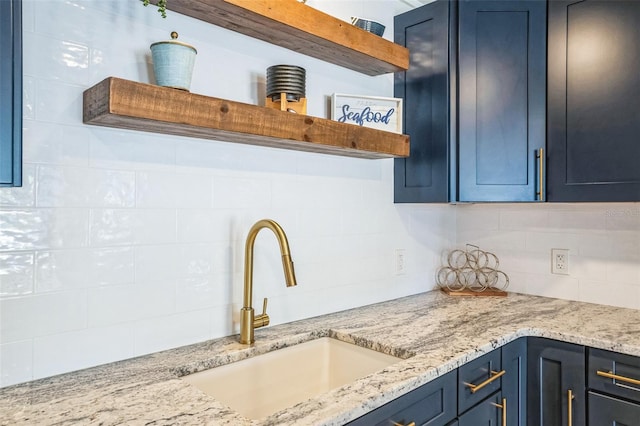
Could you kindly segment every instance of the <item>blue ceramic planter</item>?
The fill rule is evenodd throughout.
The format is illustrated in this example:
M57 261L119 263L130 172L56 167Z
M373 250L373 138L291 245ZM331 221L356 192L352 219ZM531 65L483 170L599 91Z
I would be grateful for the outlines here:
M174 40L154 43L150 46L152 54L153 65L156 82L159 86L169 87L189 91L190 87L193 69L197 52L195 48L187 44L177 41L177 33L173 32L171 35Z

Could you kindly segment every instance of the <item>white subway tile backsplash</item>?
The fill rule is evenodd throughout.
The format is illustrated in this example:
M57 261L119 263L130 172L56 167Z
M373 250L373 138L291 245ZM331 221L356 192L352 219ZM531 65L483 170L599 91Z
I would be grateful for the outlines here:
M22 171L22 187L0 187L0 207L33 207L35 204L35 193L36 171L36 166L29 164L23 164Z
M150 282L162 280L176 280L180 275L178 272L178 266L179 260L178 256L180 248L175 245L146 245L144 246L139 246L135 248L135 274L137 282Z
M497 231L500 226L500 212L494 208L490 207L486 209L482 208L485 206L466 205L462 204L457 206L456 211L457 219L458 217L456 228L458 232Z
M36 97L36 79L27 75L23 73L22 90L23 100L22 98L23 128L23 141L26 141L27 132L25 128L25 122L29 120L34 120L37 100Z
M89 49L87 45L67 40L62 40L54 37L25 32L22 48L29 50L38 49L39 55L25 55L23 61L23 69L26 74L45 80L56 80L86 86L89 82Z
M585 233L600 232L606 230L606 224L604 212L598 210L592 211L589 207L585 210L573 208L566 210L549 211L549 227L560 230L564 232Z
M177 230L176 223L176 210L139 209L135 212L134 219L135 217L133 230L135 237L136 244L156 244L175 243Z
M141 208L177 208L176 200L178 191L178 186L176 180L175 174L163 172L145 171L136 174L136 187L135 191L136 199L136 207Z
M23 153L24 161L30 163L87 166L89 157L89 147L90 131L85 127L73 126L30 120L24 122L23 131Z
M34 255L30 252L18 252L16 253L0 253L0 298L16 296L23 296L33 293L34 285Z
M104 209L91 209L90 216L89 245L95 246L133 245L136 241L135 234L136 212L132 210Z
M83 88L77 85L59 81L38 79L36 82L36 119L43 122L69 124L80 124L82 120L82 96Z
M609 246L611 250L610 256L636 262L640 262L640 229L633 231L611 231L608 233L610 241L609 242Z
M212 208L212 177L204 174L197 174L175 173L152 171L137 172L136 187L136 207L143 208L178 208L182 209L193 208Z
M544 275L540 274L531 274L527 276L527 281L526 286L528 294L557 298L573 300L579 300L580 289L578 280L570 276L558 275L552 275L548 274Z
M0 210L0 251L25 250L56 248L69 248L86 247L88 239L88 212L83 209L59 209L41 208L39 209Z
M544 208L533 208L536 206L532 206L525 209L516 209L518 210L507 209L498 212L500 224L499 226L501 231L506 230L543 230L549 226L549 214Z
M91 128L89 147L89 166L99 168L134 170L138 171L147 170L154 170L175 171L175 146L177 138L149 133L135 131L115 130L98 127Z
M67 333L38 337L34 339L33 348L33 368L35 377L44 377L62 373L70 370L79 369L110 362L115 359L123 359L135 356L134 349L134 334L130 324L107 327L100 327L75 331Z
M605 211L606 228L609 230L618 231L625 231L638 232L640 229L640 206L637 204L611 204Z
M637 261L622 259L608 261L606 265L606 281L608 282L626 284L631 284L640 282L640 263Z
M222 209L268 209L271 205L271 185L269 180L255 178L215 177L213 184L213 204L215 208Z
M636 309L640 309L640 292L637 284L630 284L613 281L601 281L586 279L580 281L580 300L586 302L611 305L616 306Z
M181 312L192 311L202 309L208 309L212 310L215 307L226 305L232 302L232 279L231 275L225 274L218 274L214 276L197 276L180 278L176 280L176 311Z
M568 249L574 253L578 253L581 235L576 233L564 233L561 229L549 228L549 232L527 232L525 235L525 243L527 251L550 253L551 248L561 248Z
M640 279L640 222L637 214L639 203L603 203L599 204L537 204L533 206L511 205L486 206L482 205L467 207L468 211L462 214L457 210L457 239L459 243L466 241L470 230L477 222L471 213L480 209L486 214L498 212L501 218L500 229L494 232L496 237L505 236L513 232L524 232L526 243L524 247L515 246L501 254L501 250L496 250L501 262L501 268L512 277L509 289L526 293L634 308L639 309ZM550 275L551 261L550 252L552 248L569 248L569 276Z
M116 285L134 282L134 262L133 249L129 247L115 248L73 250L39 251L36 255L36 286L37 292L42 292L91 287L101 285Z
M30 295L25 297L4 299L0 300L0 343L6 343L87 328L87 302L85 290L77 290L46 294Z
M571 275L579 279L581 283L588 281L596 281L603 282L607 281L607 263L601 261L602 259L590 257L578 256L573 256L569 255L569 270Z
M128 171L122 171L86 168L82 167L66 167L42 165L38 167L37 204L42 207L100 207L125 208L134 206L135 189L135 173Z
M134 326L135 340L135 355L141 355L181 346L210 339L212 334L211 329L211 310L200 310L145 320L137 321Z
M161 317L175 312L175 294L176 290L175 281L169 280L165 281L143 282L133 284L116 286L106 286L87 289L88 327L104 327L148 318Z
M16 383L28 381L33 377L33 345L32 340L23 340L4 344L0 344L0 387L6 386Z

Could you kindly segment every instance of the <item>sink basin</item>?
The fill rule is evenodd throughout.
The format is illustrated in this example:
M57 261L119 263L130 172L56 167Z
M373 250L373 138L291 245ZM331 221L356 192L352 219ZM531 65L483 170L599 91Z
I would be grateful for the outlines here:
M229 364L182 377L186 381L215 398L249 419L259 419L335 388L345 385L402 360L402 359L328 337L324 337Z

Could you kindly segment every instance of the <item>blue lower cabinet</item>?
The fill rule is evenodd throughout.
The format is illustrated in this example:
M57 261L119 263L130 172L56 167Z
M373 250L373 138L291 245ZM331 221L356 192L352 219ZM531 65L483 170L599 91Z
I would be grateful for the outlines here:
M509 426L526 426L527 422L526 410L527 392L527 338L520 338L509 343L502 347L502 369L506 371L502 379L502 396L506 400L507 408L507 419L506 424Z
M542 338L529 338L528 345L528 372L527 376L529 389L527 410L529 426L564 426L570 424L577 426L585 425L586 408L585 361L585 347L578 345Z
M498 426L502 424L502 420L505 402L502 396L501 392L497 392L479 403L471 409L458 418L458 426L477 426L481 425L486 426Z
M387 426L396 424L405 425L411 424L429 426L446 426L456 417L456 385L457 371L454 370L389 403L353 421L348 425L369 426Z
M588 348L587 369L588 397L588 417L589 425L605 426L640 425L640 358L634 356L598 349Z
M631 402L613 397L592 392L588 392L588 417L590 425L601 426L611 426L634 425L640 424L640 404Z
M504 374L501 365L501 350L497 349L465 364L459 367L458 374L458 414L462 414L501 388L501 381Z

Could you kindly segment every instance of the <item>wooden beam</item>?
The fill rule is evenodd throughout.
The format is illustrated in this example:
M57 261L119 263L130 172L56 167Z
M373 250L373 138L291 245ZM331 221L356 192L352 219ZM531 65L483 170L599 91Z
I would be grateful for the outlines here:
M109 77L84 92L83 122L87 124L248 144L371 159L382 158L405 157L409 156L409 140L408 136L310 116L279 111L274 109L195 94L184 91Z

